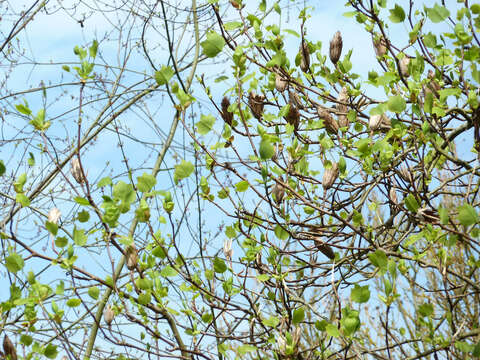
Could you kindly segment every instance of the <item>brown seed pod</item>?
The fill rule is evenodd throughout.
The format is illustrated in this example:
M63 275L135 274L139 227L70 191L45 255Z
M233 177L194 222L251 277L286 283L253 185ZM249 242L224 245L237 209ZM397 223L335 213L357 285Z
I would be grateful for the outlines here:
M108 325L110 326L114 318L115 314L113 310L110 305L108 305L105 307L104 314L104 319L107 324Z
M290 107L288 114L285 117L286 121L291 125L293 125L295 130L297 130L299 125L300 119L300 114L298 110L293 103L289 103Z
M240 2L234 0L230 0L230 3L233 7L237 9L241 9L242 7L241 3L238 3Z
M129 245L126 249L125 251L126 263L128 269L131 270L135 269L138 261L138 255L137 251L135 247L131 245Z
M230 106L230 102L228 98L226 97L225 96L222 100L221 105L221 114L222 118L228 125L232 126L233 117L233 113L232 113L228 111L228 107Z
M307 42L303 40L302 41L300 45L299 51L301 55L300 68L303 72L307 72L310 66L310 53Z
M332 187L333 184L336 180L339 174L339 170L338 165L336 162L332 162L331 167L325 169L322 181L322 185L325 191Z
M377 57L381 57L385 56L387 52L386 41L382 35L381 35L378 37L373 39L373 42L375 53Z
M260 119L261 119L262 115L263 115L264 107L265 96L263 95L258 95L253 92L250 92L249 95L248 100L248 104L255 118Z
M278 183L276 183L273 188L271 193L273 198L278 207L281 204L285 195L285 191L283 186ZM283 181L283 179L279 179L282 181Z
M302 105L301 99L297 92L293 90L290 90L289 93L289 103L290 103L294 104L297 108L302 109L304 108L303 103Z
M328 110L320 106L317 106L317 113L320 119L323 119L323 121L326 131L329 133L337 134L339 130L339 125L335 119L332 116Z
M288 82L287 80L283 78L280 74L276 74L275 81L275 89L276 87L277 91L282 92L287 88Z
M332 249L329 245L317 238L315 238L314 241L315 245L320 252L321 252L330 259L333 260L335 257L334 251Z
M5 335L3 342L3 347L5 358L8 358L8 356L10 360L17 360L17 355L16 350L13 344L7 335Z
M77 157L73 157L71 160L71 168L70 170L73 177L78 184L82 184L84 182L84 178L82 173L82 169L81 168L80 163Z
M342 88L338 95L336 108L339 114L338 115L338 122L340 127L348 127L349 125L349 121L346 115L348 108L346 104L348 100L348 94L347 89L346 87L342 87Z
M402 76L406 78L410 76L410 74L408 68L410 62L410 58L409 57L405 55L402 59L399 60L399 69Z
M342 50L343 42L342 37L340 31L337 31L334 35L334 36L330 42L330 51L329 53L331 62L335 64L336 64L340 58Z

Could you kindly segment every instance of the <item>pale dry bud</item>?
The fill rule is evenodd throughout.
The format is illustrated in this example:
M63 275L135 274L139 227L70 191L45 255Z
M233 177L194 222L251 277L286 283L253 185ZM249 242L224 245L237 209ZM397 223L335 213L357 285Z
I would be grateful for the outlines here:
M402 59L399 60L399 69L402 76L405 77L405 78L410 76L409 70L408 69L410 61L410 59L409 57L405 55Z
M9 357L10 360L17 360L17 355L16 350L13 344L7 335L5 335L3 342L3 347L5 358Z
M336 180L338 176L339 172L338 164L336 162L332 162L330 168L325 168L324 174L323 176L322 183L324 190L327 190L332 187L333 184Z
M277 343L278 353L283 356L287 355L286 354L286 340L283 335L278 335L277 339Z
M285 117L286 121L291 125L293 125L295 130L297 130L300 122L300 114L298 110L293 103L289 103L290 106L288 114Z
M420 220L423 221L430 223L436 223L439 221L439 217L436 211L430 208L424 207L419 209L418 208L417 214Z
M383 129L386 130L390 128L391 127L391 123L389 118L384 114L377 114L379 115L374 115L370 116L369 123L369 130L373 132L379 129Z
M138 257L137 251L135 247L131 245L129 245L126 249L125 251L126 263L128 269L131 270L135 269L136 265L137 265Z
M283 78L280 74L276 74L275 81L275 89L276 87L277 91L282 92L287 88L288 82L287 80Z
M336 64L340 58L342 50L343 42L342 37L340 31L337 31L334 35L334 36L330 42L330 51L329 53L331 62L335 64Z
M342 87L342 88L338 95L337 99L337 103L336 107L338 112L338 119L339 127L348 127L349 125L349 121L346 115L348 108L346 104L348 100L348 94L347 89L346 87Z
M337 134L339 130L339 125L335 119L332 116L328 110L318 105L317 109L317 113L320 119L323 119L323 121L325 128L327 132Z
M228 261L231 261L233 256L232 241L232 239L228 239L224 241L223 247L223 251L225 256Z
M407 182L409 183L413 183L413 178L412 174L408 168L404 165L403 164L400 168L399 173L402 179Z
M396 189L393 185L390 189L389 193L389 197L390 199L393 204L397 205L399 204L397 196Z
M77 157L73 157L71 160L71 168L70 170L73 177L78 184L82 184L84 182L84 178L82 172L81 165L80 167L80 162Z
M51 223L58 224L58 222L61 216L61 213L59 209L54 207L54 208L51 209L48 214L48 218L47 220Z
M293 90L292 90L290 91L289 92L289 103L294 104L297 108L302 109L304 108L303 104L302 104L300 96Z
M423 85L423 89L425 97L428 93L432 93L437 99L439 96L439 90L441 90L441 86L440 85L435 79L435 73L433 70L429 70L428 73L428 79L430 79L430 81L425 85Z
M255 118L260 119L261 119L262 115L263 115L264 107L265 96L263 95L258 95L253 92L249 92L248 102L249 106Z
M104 319L107 324L108 325L110 326L115 316L115 314L113 310L110 305L107 305L104 311Z
M233 117L233 113L232 113L228 111L228 107L230 106L230 102L228 98L226 97L225 96L222 100L221 105L221 114L222 118L228 125L232 126Z
M376 39L373 39L373 42L375 53L377 57L381 57L385 56L387 52L386 41L383 37L384 36L381 36Z
M272 193L273 200L274 200L277 205L277 206L281 204L285 195L285 191L283 186L278 183L276 183L273 188ZM283 181L283 179L279 179L282 181Z
M301 55L300 67L303 72L307 72L310 66L310 54L309 50L308 45L304 40L300 45L299 51Z

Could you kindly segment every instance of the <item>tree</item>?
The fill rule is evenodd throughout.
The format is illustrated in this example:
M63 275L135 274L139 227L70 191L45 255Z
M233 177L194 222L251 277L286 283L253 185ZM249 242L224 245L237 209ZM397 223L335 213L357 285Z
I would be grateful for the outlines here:
M5 354L13 358L89 358L134 359L147 358L364 359L480 358L479 297L478 155L480 144L479 76L480 42L480 6L463 0L454 4L348 0L346 16L371 38L371 48L346 48L350 38L361 35L328 29L327 44L314 37L316 11L302 2L208 2L203 3L129 2L98 5L85 0L61 5L35 2L16 17L11 9L2 10L13 26L4 34L2 65L9 69L2 83L4 151L2 155L2 261L7 292L1 299ZM13 40L40 16L49 17L54 11L69 14L85 29L100 16L107 16L112 27L83 45L74 46L75 62L57 58L52 64L33 60L21 41ZM39 69L63 67L63 73L46 76L38 88L18 89L12 83L27 66L43 76ZM357 52L369 52L376 63L356 74Z

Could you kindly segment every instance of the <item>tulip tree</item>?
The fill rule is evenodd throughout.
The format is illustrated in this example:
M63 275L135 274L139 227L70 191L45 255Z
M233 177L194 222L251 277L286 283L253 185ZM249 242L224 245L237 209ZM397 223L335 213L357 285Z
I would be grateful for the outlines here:
M480 99L480 5L471 2L347 0L343 17L370 39L367 47L346 47L357 34L337 29L322 29L329 41L315 38L315 4L291 1L192 1L184 11L185 4L132 0L111 9L120 24L104 37L74 47L74 63L63 62L62 74L36 88L8 90L8 75L1 93L4 104L4 141L11 154L1 153L2 198L4 203L1 220L3 288L8 290L1 297L3 351L8 358L127 359L165 358L198 359L460 359L480 357L480 230L479 225ZM2 63L14 77L24 62L35 67L59 65L35 63L12 37L51 10L48 1L23 12L3 41ZM367 52L374 61L369 69L359 69L355 61ZM107 10L88 7L89 1L72 1L72 8L100 12ZM112 56L113 43L119 48Z

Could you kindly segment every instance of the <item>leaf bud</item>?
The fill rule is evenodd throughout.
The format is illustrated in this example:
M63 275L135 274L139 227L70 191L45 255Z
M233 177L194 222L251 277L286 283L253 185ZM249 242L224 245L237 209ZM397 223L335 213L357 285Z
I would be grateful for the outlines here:
M333 183L334 183L338 176L339 172L338 164L336 162L332 162L330 168L325 168L324 174L323 176L322 183L324 190L327 190L332 187Z
M110 326L115 316L115 314L113 310L110 305L107 305L104 311L104 319L107 324L108 325Z
M301 44L300 45L299 51L301 55L300 66L300 68L303 72L307 72L310 66L310 54L308 45L306 41L302 40Z
M265 96L263 95L258 95L253 92L250 92L249 95L248 100L248 104L252 112L252 113L256 119L261 119L262 115L263 115L264 107Z
M81 165L80 167L80 162L77 157L73 157L71 160L71 168L70 170L73 177L78 184L82 184L84 182L84 178L82 172Z
M340 31L337 31L334 35L334 36L330 42L330 52L329 50L330 59L334 65L335 64L336 64L340 58L342 50L343 42L342 37Z
M228 107L230 106L230 102L228 98L226 97L225 96L222 100L221 105L221 114L222 118L228 125L232 126L233 117L233 113L232 113L228 111Z
M129 270L133 270L136 267L138 259L138 255L137 251L134 246L130 245L126 248L125 253L126 261L126 265Z
M337 134L339 130L339 126L337 122L332 116L328 110L320 106L317 106L317 113L320 119L323 119L323 121L325 128L328 133L332 133Z
M287 88L288 82L287 80L283 78L280 74L276 74L275 79L275 89L276 87L277 91L282 92Z

